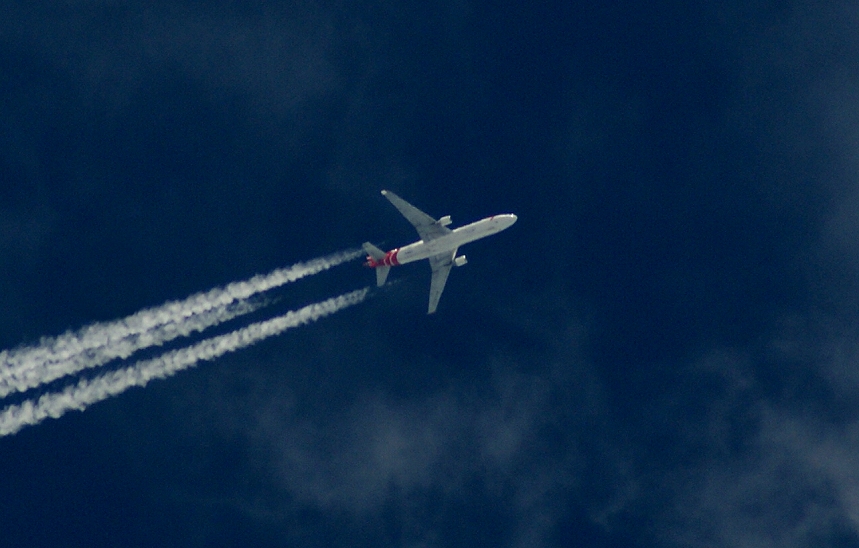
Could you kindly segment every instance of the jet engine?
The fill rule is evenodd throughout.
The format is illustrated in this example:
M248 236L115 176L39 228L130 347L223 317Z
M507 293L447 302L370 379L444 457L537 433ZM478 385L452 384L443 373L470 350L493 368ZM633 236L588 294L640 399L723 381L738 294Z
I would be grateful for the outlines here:
M451 219L450 215L446 215L438 220L437 223L441 226L447 226L451 224Z
M466 256L465 255L461 255L454 258L454 264L458 267L465 265L467 262Z

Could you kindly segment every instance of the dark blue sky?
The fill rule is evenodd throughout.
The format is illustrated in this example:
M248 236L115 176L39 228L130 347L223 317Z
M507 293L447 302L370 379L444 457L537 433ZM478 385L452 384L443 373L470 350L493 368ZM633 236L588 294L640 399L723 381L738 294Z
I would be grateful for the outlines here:
M10 348L308 259L372 241L389 248L415 240L414 231L378 193L388 187L433 216L451 215L456 225L506 211L520 216L510 231L466 247L468 267L454 270L436 316L425 316L429 269L419 263L392 272L393 285L362 304L219 360L0 439L0 544L12 546L589 546L600 547L859 546L859 239L859 10L849 2L624 3L334 2L68 2L6 2L0 33L0 348ZM373 283L373 275L354 262L278 290L262 318Z

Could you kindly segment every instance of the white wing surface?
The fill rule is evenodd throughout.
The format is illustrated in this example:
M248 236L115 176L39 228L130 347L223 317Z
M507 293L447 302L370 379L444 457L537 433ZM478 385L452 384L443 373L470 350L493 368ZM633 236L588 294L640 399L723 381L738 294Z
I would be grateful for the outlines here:
M457 250L455 249L451 252L447 252L430 257L429 260L432 271L432 275L429 299L428 314L431 314L435 312L446 283L448 276L453 265L453 259L456 255Z
M392 192L382 189L382 193L416 229L422 240L426 242L443 236L451 232L451 230L439 224L437 220L410 204Z

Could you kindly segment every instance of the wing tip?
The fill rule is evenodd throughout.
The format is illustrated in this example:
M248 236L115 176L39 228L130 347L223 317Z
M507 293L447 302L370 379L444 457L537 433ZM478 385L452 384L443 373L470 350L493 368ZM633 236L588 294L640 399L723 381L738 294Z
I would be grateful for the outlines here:
M388 191L386 190L382 190L381 193L384 197L385 196L388 194Z

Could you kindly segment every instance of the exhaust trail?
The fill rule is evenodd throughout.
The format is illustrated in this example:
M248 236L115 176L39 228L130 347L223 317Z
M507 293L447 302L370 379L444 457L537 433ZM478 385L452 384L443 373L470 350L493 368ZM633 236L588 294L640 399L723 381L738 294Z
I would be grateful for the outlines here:
M43 338L38 345L8 350L0 352L0 399L13 392L21 392L78 372L103 365L114 359L125 358L142 349L162 345L179 337L190 335L260 308L264 304L248 302L249 298L272 289L328 269L361 256L361 250L353 250L334 254L273 271L269 273L193 295L181 301L172 301L156 307L145 309L123 319L93 324L74 332L69 332L54 338Z
M121 393L134 386L144 386L151 380L167 378L204 360L213 360L223 355L246 347L295 327L309 323L364 301L370 288L364 288L319 302L266 321L258 322L232 332L202 341L185 348L174 350L152 359L141 361L128 367L104 374L92 379L83 379L59 392L51 393L5 408L0 414L0 436L14 434L25 426L37 424L48 418L58 418L70 410L82 411L92 404Z
M78 372L103 365L116 358L127 358L137 351L142 349L161 345L174 339L194 333L252 312L264 306L264 302L241 301L228 306L214 309L192 316L185 320L156 326L148 331L133 334L113 340L104 346L89 348L79 352L70 354L64 359L55 359L38 363L32 363L15 371L6 371L6 378L0 378L0 399L13 392L21 392Z

